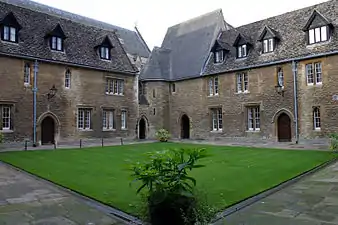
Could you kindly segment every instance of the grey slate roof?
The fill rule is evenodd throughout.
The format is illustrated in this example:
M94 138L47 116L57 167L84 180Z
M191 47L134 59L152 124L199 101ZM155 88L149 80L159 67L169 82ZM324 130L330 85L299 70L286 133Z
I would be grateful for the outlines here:
M168 28L166 35L160 48L155 47L152 52L148 62L141 72L140 77L141 80L176 80L199 76L200 76L202 70L208 57L210 49L213 45L221 29L225 30L232 27L224 21L222 11L219 9Z
M213 64L213 59L214 55L212 53L203 74L205 75L243 69L280 61L294 58L314 56L318 54L329 53L338 50L338 36L337 32L338 18L338 1L335 0L330 1L283 14L278 16L269 18L222 32L222 34L219 39L223 42L225 42L232 46L238 34L242 34L249 38L253 46L248 53L248 57L243 59L236 59L236 51L235 46L231 48L229 53L226 54L224 63L218 64ZM333 34L330 41L321 44L307 45L307 41L306 32L302 30L306 25L314 12L315 9L324 17L325 21L313 21L317 23L323 22L324 23L331 22L334 27ZM262 45L258 40L265 26L270 27L280 39L274 52L270 53L262 54Z
M149 57L150 51L143 39L137 31L134 31L117 26L106 23L65 11L32 1L28 0L0 0L0 2L4 2L21 7L35 11L45 13L54 16L59 17L89 26L92 26L97 28L106 30L111 31L115 31L118 37L122 39L124 43L123 46L126 52L132 55L136 55L147 58Z

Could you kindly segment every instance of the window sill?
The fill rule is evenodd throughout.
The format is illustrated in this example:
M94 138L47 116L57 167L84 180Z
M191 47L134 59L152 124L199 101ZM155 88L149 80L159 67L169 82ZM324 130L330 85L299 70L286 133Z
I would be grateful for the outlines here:
M128 128L121 128L122 131L128 131Z
M51 49L51 52L58 53L66 54L65 53L65 52L66 51L62 50Z
M314 131L316 132L320 132L321 130L321 128L315 128Z
M101 60L107 62L111 62L111 59L101 58L100 57Z
M31 87L31 84L29 83L24 83L24 87Z
M240 94L249 94L251 92L247 91L243 91L245 92L238 92L234 93L239 95Z
M106 132L115 132L117 130L115 129L104 129L101 131Z
M245 132L250 133L258 133L262 130L258 129L260 130L248 130Z
M223 130L221 129L219 130L213 130L209 132L211 133L223 133Z
M218 97L219 95L220 94L216 94L212 95L208 95L208 97Z
M318 87L322 86L322 83L311 83L309 84L308 82L307 86L313 87L317 86Z
M2 40L1 38L1 42L8 44L10 44L18 46L20 44L18 42L14 42L7 40Z
M106 92L106 95L113 96L124 96L124 94L117 94Z
M0 129L0 133L12 133L15 131L8 129L2 129L1 131Z
M92 129L78 129L78 131L83 132L90 132L94 130Z
M69 87L65 87L65 89L69 90L71 88Z

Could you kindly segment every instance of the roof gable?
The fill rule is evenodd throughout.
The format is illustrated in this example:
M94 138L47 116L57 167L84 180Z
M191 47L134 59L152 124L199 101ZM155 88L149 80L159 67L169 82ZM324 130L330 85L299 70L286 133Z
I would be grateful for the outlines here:
M105 37L100 45L100 46L105 47L107 47L112 48L113 46L112 42L111 41L108 36L105 36Z
M307 22L305 26L304 26L302 30L305 31L316 27L323 26L327 25L332 26L332 23L324 16L318 11L316 10L314 10Z
M263 41L265 39L269 38L273 38L280 39L278 32L271 28L272 27L266 26L265 26L258 39L258 41Z
M212 53L213 52L220 50L230 51L231 47L229 44L223 41L218 39L218 40L215 41L215 43L211 49Z
M236 38L233 44L234 48L235 47L246 44L251 44L247 37L246 37L240 33L239 33Z
M55 28L50 32L47 33L45 37L49 37L53 36L63 38L61 39L65 39L67 38L60 24L57 24Z
M9 26L12 26L20 30L22 27L18 22L16 18L13 13L14 12L10 12L1 20L1 24Z

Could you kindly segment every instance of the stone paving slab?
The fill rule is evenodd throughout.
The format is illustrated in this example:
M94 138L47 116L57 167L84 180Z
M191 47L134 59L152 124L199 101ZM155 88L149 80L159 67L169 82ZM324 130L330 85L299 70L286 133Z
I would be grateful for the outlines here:
M48 183L36 179L24 173L18 171L4 164L0 164L0 225L117 225L128 224L121 220L110 215L104 213L89 205L83 200Z
M257 202L215 223L215 225L301 225L337 225L338 223L338 166L338 162L333 164L308 177Z

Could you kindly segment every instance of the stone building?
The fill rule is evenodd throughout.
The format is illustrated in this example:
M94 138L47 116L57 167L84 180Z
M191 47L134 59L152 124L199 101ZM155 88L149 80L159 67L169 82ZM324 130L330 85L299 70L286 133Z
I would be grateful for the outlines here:
M30 1L16 0L0 0L1 35L0 48L0 130L8 141L21 141L25 139L32 140L34 144L44 144L88 138L99 138L136 137L135 126L138 115L138 99L137 92L139 71L148 58L150 52L138 31L133 31L117 27L56 9Z
M338 132L338 126L336 116L338 112L337 82L338 58L338 41L337 26L338 0L326 2L235 28L225 22L221 10L217 10L169 28L161 46L153 49L149 61L141 72L139 137L152 137L158 128L167 128L174 138L210 139L237 138L241 140L247 139L260 141L264 140L285 142L311 140L324 140L331 132Z
M168 129L174 138L209 139L231 139L280 142L317 141L325 140L328 134L338 131L336 116L338 112L338 95L337 91L338 53L338 0L333 0L238 27L233 27L224 20L223 11L219 9L170 27L160 47L156 47L150 52L138 30L132 31L56 9L30 1L18 0L0 0L0 25L1 30L0 53L0 130L8 141L29 139L38 144L76 140L80 138L126 138L153 139L158 128Z

